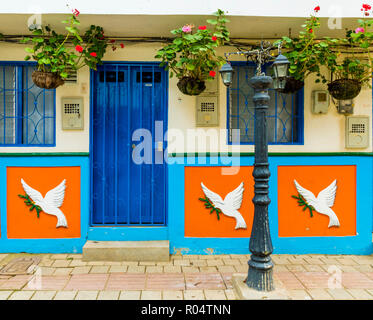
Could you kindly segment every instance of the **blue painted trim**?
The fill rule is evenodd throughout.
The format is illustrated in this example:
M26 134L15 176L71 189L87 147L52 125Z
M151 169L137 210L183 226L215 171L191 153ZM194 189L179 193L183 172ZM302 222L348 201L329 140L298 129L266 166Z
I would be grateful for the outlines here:
M82 249L87 237L88 227L89 221L88 217L89 199L89 161L88 157L27 157L23 158L19 157L0 157L0 217L1 225L0 252L18 252L41 253L81 253ZM81 204L81 219L80 238L36 239L7 239L7 177L6 175L7 167L19 167L60 167L79 166L81 170L81 184L80 188Z
M168 240L168 227L164 227L136 226L124 226L122 227L114 226L112 227L90 227L88 230L88 240L105 241L139 241L162 240Z
M373 157L340 156L320 157L315 156L295 157L271 157L270 166L269 194L271 201L269 208L269 218L270 230L274 249L274 253L301 254L317 253L322 254L373 254L372 235L372 228L373 224L372 215L373 199L372 201ZM277 166L298 166L307 165L311 166L320 165L356 165L356 235L341 237L278 237L277 192ZM188 158L184 158L183 164L174 164L169 166L169 209L173 214L169 216L169 227L170 249L171 253L180 251L186 254L210 254L208 248L212 248L215 254L227 254L231 253L242 254L249 254L249 238L193 238L184 236L185 225L184 220L184 207L185 181L184 170L185 166L223 166L234 158L224 157L200 157L200 164L188 163ZM254 157L235 158L241 166L253 166Z
M298 107L298 114L296 118L298 118L297 127L297 134L298 140L295 142L269 142L268 145L304 145L304 87L296 93L296 100ZM230 91L227 87L226 92L226 98L227 96L226 103L227 112L226 127L228 131L226 141L227 145L254 145L254 141L252 142L247 142L233 143L229 138L230 124L229 126L230 112L229 108L230 104L229 102L230 98ZM253 67L257 66L253 62L249 61L248 62L244 61L231 61L232 66L245 66L247 65ZM265 68L270 67L270 64L266 64L262 67Z

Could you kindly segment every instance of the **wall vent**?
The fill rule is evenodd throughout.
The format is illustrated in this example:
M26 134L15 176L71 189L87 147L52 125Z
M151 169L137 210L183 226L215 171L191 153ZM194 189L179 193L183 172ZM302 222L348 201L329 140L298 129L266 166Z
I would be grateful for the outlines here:
M77 70L75 70L70 67L69 66L66 70L67 74L68 72L68 77L64 80L66 84L67 83L76 84L77 82Z
M347 116L346 119L346 148L367 148L369 145L369 116Z

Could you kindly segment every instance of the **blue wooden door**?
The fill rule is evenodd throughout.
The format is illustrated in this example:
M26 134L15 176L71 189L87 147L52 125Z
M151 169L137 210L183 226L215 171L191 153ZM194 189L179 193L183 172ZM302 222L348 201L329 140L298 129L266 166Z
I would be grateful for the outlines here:
M91 225L166 225L166 197L167 193L166 184L167 167L163 160L163 149L166 147L163 142L163 134L158 130L161 124L166 131L167 125L167 73L155 64L103 64L93 75L92 91L91 132ZM147 163L138 164L133 158L133 152L144 140L132 141L133 133L138 129L144 129L152 137L147 159ZM149 164L149 154L152 158Z

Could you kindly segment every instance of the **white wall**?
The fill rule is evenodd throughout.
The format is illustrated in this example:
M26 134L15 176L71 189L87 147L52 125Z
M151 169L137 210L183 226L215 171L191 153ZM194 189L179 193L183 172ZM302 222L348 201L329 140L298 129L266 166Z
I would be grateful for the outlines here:
M105 2L97 0L69 0L70 8L76 8L83 14L174 14L185 15L192 14L199 15L210 14L218 8L229 12L229 15L281 17L307 17L313 10L315 6L320 5L321 9L319 13L319 17L328 17L332 16L343 17L361 17L360 9L362 2L358 1L338 0L298 1L300 0L263 0L259 3L251 1L235 0L191 0L185 1L163 0L146 0L128 1L106 0ZM69 12L65 1L35 0L31 1L27 0L16 0L12 1L2 1L0 9L0 13L64 13Z
M0 152L89 152L89 70L86 68L79 71L77 85L66 84L56 90L56 102L57 106L56 115L56 147L47 148L37 147L0 147ZM315 115L311 113L311 91L318 89L327 89L323 84L315 84L312 78L307 78L304 92L304 145L269 145L269 152L344 152L355 151L372 152L371 133L370 137L370 147L365 149L346 149L344 140L345 134L345 116L337 113L335 106L331 102L328 114L324 115ZM186 137L187 129L196 128L195 121L195 97L185 96L178 89L176 85L178 79L172 78L169 83L169 128L181 130ZM82 96L84 100L84 130L61 130L61 98L65 96ZM154 43L129 45L124 48L114 51L108 50L104 60L113 61L154 61L154 56L157 50L162 45ZM372 94L371 89L363 89L357 98L354 115L368 115L370 119L370 132L372 132L371 124L372 110ZM0 43L0 60L17 61L22 61L25 55L23 45L9 44ZM220 126L214 129L226 129L226 90L219 78L220 102ZM185 142L179 144L173 152L194 152L198 146L194 148ZM241 152L253 152L253 146L241 146ZM225 151L223 147L216 145L210 151ZM222 142L225 146L225 136ZM208 129L200 129L206 132Z

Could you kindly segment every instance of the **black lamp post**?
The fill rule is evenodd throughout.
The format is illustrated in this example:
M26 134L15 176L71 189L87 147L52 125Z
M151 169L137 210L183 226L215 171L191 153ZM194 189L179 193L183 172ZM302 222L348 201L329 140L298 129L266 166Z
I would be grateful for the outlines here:
M255 144L255 158L253 175L255 183L254 186L254 218L251 233L249 248L252 254L248 262L249 268L247 277L245 281L248 287L261 291L269 291L274 290L273 277L273 264L270 255L273 251L271 238L269 229L268 208L270 201L268 194L268 183L270 174L268 160L267 113L270 98L268 92L269 87L274 83L274 88L279 91L284 89L288 74L289 62L286 57L280 54L274 61L273 65L274 77L266 76L262 71L262 65L268 61L273 60L273 56L269 52L275 48L271 45L264 48L262 42L260 48L256 50L226 54L226 57L232 54L244 54L248 58L253 57L257 64L256 75L250 79L250 84L254 89L253 101L255 106L255 124L254 128ZM223 82L228 87L232 84L233 70L230 64L226 63L220 70Z

